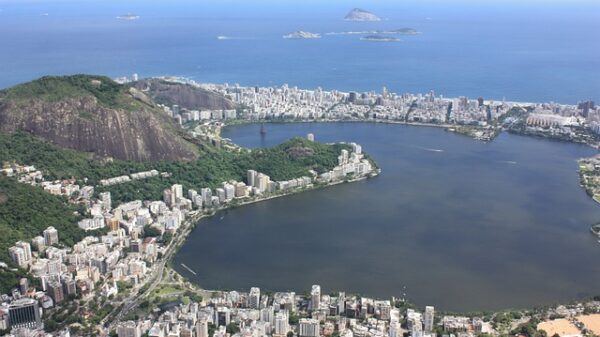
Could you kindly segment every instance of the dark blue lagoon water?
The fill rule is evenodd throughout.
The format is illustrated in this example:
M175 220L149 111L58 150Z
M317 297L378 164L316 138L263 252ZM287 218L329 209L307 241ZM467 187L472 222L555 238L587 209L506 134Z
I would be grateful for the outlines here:
M380 176L369 180L300 194L242 207L202 221L176 256L175 265L185 276L207 288L245 289L257 285L265 289L305 291L313 284L319 284L327 291L341 290L386 298L406 292L409 298L419 304L433 304L445 309L470 310L533 306L598 294L600 278L600 246L589 232L589 224L600 220L600 206L590 199L579 185L576 159L596 152L584 146L503 134L489 144L434 128L374 124L268 124L266 137L260 137L258 124L225 128L223 135L246 147L272 146L292 136L302 136L311 131L321 141L357 141L379 163L383 171ZM183 262L199 274L195 277L178 266Z
M528 101L553 101L569 103L590 99L600 100L600 2L594 1L439 0L407 1L290 1L242 0L208 1L26 0L0 0L0 88L48 74L91 73L120 76L138 73L142 76L177 75L189 77L198 81L250 85L279 85L285 83L302 87L362 91L388 89L399 93L435 91L446 96L465 96ZM328 36L313 40L285 40L282 35L298 30L320 33L347 31L398 29L411 26L423 33L416 36L404 36L399 43L376 43L360 40L360 35L344 36ZM354 5L374 11L387 20L375 23L346 22L341 19ZM116 20L116 16L125 13L139 14L141 19L133 21ZM230 40L218 40L216 36L228 36Z

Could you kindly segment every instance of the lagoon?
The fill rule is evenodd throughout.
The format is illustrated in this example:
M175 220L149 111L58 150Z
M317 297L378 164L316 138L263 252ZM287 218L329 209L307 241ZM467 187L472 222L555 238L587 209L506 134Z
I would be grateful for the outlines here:
M309 290L312 284L320 284L325 292L343 291L381 298L404 295L418 305L434 305L440 309L466 311L528 307L596 295L600 278L600 246L589 232L589 224L600 220L600 208L579 185L576 159L594 154L595 150L588 147L503 133L492 142L481 142L437 128L361 123L295 123L291 124L267 124L267 133L261 137L259 125L253 124L225 128L222 135L247 148L272 146L292 137L314 133L319 142L355 141L379 163L383 174L373 179L316 190L232 209L201 221L174 259L175 269L204 288L247 290L253 285L269 291L291 290L301 293ZM198 273L193 275L180 266L182 262Z

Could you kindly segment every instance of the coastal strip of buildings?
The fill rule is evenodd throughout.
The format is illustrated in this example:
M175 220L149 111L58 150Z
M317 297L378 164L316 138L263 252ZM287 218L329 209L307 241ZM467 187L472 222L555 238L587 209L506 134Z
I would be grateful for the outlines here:
M572 140L597 145L597 136L600 132L600 108L592 101L584 101L574 105L551 102L539 103L487 99L480 97L473 99L464 96L452 98L436 95L434 91L424 94L400 94L389 92L385 87L379 92L346 92L335 90L326 91L320 88L308 90L286 85L267 87L246 87L238 85L198 83L192 80L181 78L165 77L161 79L187 84L222 94L237 104L238 109L222 110L201 110L185 109L178 106L163 106L164 111L180 123L195 122L225 122L233 120L242 120L251 122L277 120L302 121L368 121L413 123L443 126L452 131L460 131L467 126L468 134L477 139L488 140L495 136L502 127L516 132Z

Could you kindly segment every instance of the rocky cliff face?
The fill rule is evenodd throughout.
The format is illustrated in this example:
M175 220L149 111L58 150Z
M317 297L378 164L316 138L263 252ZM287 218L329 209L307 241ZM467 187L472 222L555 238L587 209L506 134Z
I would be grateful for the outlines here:
M175 105L191 110L202 110L235 109L235 103L220 94L185 84L171 82L160 79L146 79L134 83L135 88L143 92L157 102L170 106Z
M73 81L73 77L49 78L40 78L41 84L35 81L0 92L0 132L11 132L23 130L60 146L93 153L98 156L137 161L180 160L191 160L197 157L195 148L181 137L178 127L142 93L119 85L106 78L78 76L77 81ZM89 81L91 87L86 87Z

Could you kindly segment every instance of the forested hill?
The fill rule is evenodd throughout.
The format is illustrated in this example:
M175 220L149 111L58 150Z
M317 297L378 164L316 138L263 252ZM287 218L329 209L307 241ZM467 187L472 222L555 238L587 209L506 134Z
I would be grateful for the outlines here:
M286 180L307 175L311 169L320 173L332 169L337 163L337 158L342 148L350 148L343 144L328 145L295 138L274 147L249 151L231 152L212 147L199 148L200 155L199 159L188 161L139 162L119 160L108 161L91 160L88 154L68 149L61 148L43 140L22 132L10 134L0 134L0 162L12 162L34 165L45 173L49 179L75 178L82 181L86 178L87 184L96 185L102 179L154 169L170 173L170 177L156 177L113 186L106 188L96 188L97 192L104 189L111 191L116 202L139 199L146 200L157 200L161 198L163 190L176 183L183 184L185 189L199 189L203 187L217 187L223 182L233 179L244 182L247 170L252 169L265 173L275 180Z
M80 217L74 213L79 209L67 203L63 197L51 195L39 187L35 187L20 183L13 179L0 175L0 260L10 264L8 250L16 241L23 240L30 242L33 237L41 235L43 230L52 225L60 232L60 243L70 246L83 238L85 234L76 224ZM18 283L18 277L25 275L23 271L0 270L0 293L6 293Z
M18 131L25 131L60 146L91 153L98 157L106 157L137 161L180 160L192 160L198 156L195 147L184 139L180 128L148 97L141 91L129 86L118 84L108 77L85 75L68 76L56 77L48 76L4 90L0 92L0 133L12 133Z

